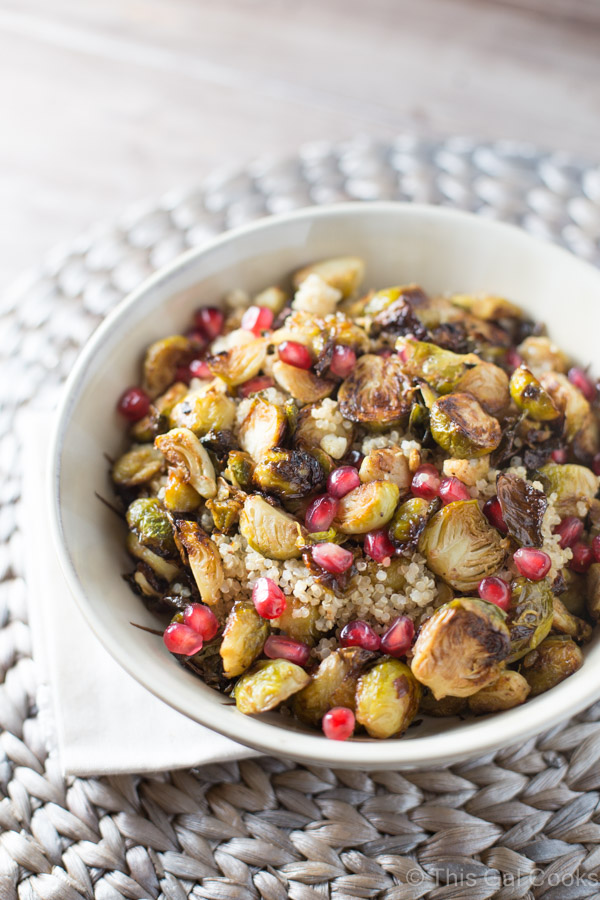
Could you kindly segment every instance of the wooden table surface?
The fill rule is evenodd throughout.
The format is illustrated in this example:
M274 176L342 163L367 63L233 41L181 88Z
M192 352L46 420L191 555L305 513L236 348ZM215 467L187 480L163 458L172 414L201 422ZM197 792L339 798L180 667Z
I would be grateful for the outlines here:
M159 195L168 188L195 184L216 167L242 163L258 155L293 152L300 142L366 133L387 136L409 130L424 134L460 133L485 137L527 140L597 159L600 155L600 2L594 0L268 0L5 0L0 6L0 288L55 244L69 239L97 220L115 218L127 204Z

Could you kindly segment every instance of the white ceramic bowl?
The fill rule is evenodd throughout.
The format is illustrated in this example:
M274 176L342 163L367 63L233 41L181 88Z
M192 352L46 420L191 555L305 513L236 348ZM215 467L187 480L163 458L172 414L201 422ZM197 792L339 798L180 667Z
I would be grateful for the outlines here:
M257 718L243 716L222 696L177 664L157 637L131 626L131 622L160 628L159 620L149 613L120 577L132 566L123 549L124 530L94 495L112 496L105 454L116 456L124 443L124 426L115 412L115 402L125 386L139 380L139 365L145 348L154 340L184 328L195 306L216 303L225 292L238 286L252 292L277 281L302 264L328 256L358 254L367 261L366 285L380 286L417 281L429 292L494 292L520 303L536 319L543 320L562 348L600 373L600 350L596 327L600 298L600 273L562 250L537 240L515 228L444 208L395 203L363 203L314 208L260 221L222 236L205 248L188 252L134 291L101 325L83 351L69 379L58 418L52 454L52 515L55 544L68 582L90 626L118 662L144 686L182 713L248 746L304 762L369 769L428 767L491 751L547 729L600 697L600 648L596 637L585 650L585 666L556 688L511 711L462 722L456 719L425 720L399 740L332 742L297 723L273 713Z

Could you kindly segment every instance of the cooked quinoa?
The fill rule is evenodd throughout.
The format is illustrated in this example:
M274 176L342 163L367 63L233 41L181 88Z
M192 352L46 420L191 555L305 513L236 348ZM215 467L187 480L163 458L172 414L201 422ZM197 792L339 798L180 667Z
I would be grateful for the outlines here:
M198 309L189 332L157 341L146 351L140 388L129 389L119 401L119 410L131 421L128 451L112 466L112 479L127 511L127 548L136 565L127 580L151 608L168 616L164 644L210 684L233 695L242 713L263 712L276 706L330 732L329 708L344 706L347 721L377 738L403 733L415 715L508 709L581 665L578 643L587 640L600 609L600 569L593 540L599 531L597 386L511 302L491 295L430 297L418 285L363 290L363 261L347 256L305 267L282 286L269 286L253 298L243 288L230 292L219 306ZM380 696L401 678L407 690Z

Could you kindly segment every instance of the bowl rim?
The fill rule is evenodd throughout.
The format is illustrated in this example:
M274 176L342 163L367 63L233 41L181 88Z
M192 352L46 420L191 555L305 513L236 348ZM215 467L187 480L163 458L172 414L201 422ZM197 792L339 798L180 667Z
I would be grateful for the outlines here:
M104 647L126 672L162 701L191 719L243 745L265 753L288 758L308 764L317 763L335 767L402 768L442 765L488 753L528 739L555 726L590 705L600 697L600 685L588 678L577 697L567 690L568 680L552 689L551 709L547 709L549 695L543 695L503 713L501 729L497 714L475 719L464 729L469 747L449 747L449 735L442 733L410 739L329 741L317 732L310 734L282 728L258 718L231 715L231 709L221 704L191 706L164 689L162 681L132 664L127 652L113 641L109 628L97 613L76 573L63 528L60 501L62 452L66 428L79 398L84 375L92 359L101 352L131 308L149 292L161 286L166 287L172 277L200 258L251 233L259 233L296 221L379 214L419 218L432 217L474 224L494 234L529 244L533 250L566 259L590 278L597 280L600 294L600 270L561 247L530 234L517 226L449 207L398 201L356 201L308 207L260 219L220 234L208 243L185 252L157 271L124 297L99 325L82 349L63 387L49 446L47 491L52 539L64 577L82 615Z

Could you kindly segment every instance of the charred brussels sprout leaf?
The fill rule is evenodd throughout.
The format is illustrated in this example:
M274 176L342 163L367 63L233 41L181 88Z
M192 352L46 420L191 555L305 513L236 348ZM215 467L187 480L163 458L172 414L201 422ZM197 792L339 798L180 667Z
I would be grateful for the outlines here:
M530 688L530 696L534 697L551 689L578 670L583 665L583 654L575 642L569 638L561 635L551 635L525 656L521 665L521 670Z
M235 603L227 619L219 652L223 663L223 668L226 676L232 678L240 675L247 670L261 653L270 630L268 623L258 615L252 603L241 601Z
M468 393L451 393L436 400L431 409L430 416L430 427L432 436L437 443L452 456L456 458L475 458L488 454L499 446L502 434L498 421L487 414L475 398Z
M397 659L384 659L359 678L356 694L356 721L363 726L371 737L382 739L401 734L406 730L413 720L417 712L421 698L421 687L411 670L406 664Z
M510 650L509 633L502 614L495 605L474 598L464 597L452 601L439 608L422 626L413 649L412 671L415 677L429 688L437 700L446 696L467 697L497 680Z
M396 484L385 481L373 481L361 485L348 493L339 502L334 527L345 534L363 534L386 525L392 517L400 496L399 488Z
M413 389L403 373L400 360L396 357L386 358L371 354L367 354L359 358L352 373L341 385L338 395L339 410L346 419L373 427L383 428L397 424L407 419L411 409Z
M188 483L203 497L213 497L216 492L215 470L209 456L197 437L189 428L176 428L163 435L158 436L155 441L155 446L163 455L171 466L175 468L182 480Z
M155 398L166 390L175 381L178 368L188 362L192 354L192 345L188 339L180 335L176 335L156 341L147 350L143 365L144 377L144 387L150 398Z
M522 657L525 653L534 648L547 636L552 626L553 616L553 595L548 580L532 582L522 577L513 580L511 602L507 617L507 622L510 632L511 650L508 660L509 664Z
M323 485L324 479L324 473L318 461L310 454L302 450L288 450L280 448L275 448L266 453L254 471L254 481L259 489L267 493L272 493L282 498L293 499L307 496Z
M315 725L319 725L324 714L331 708L337 706L345 706L354 710L356 701L355 697L358 678L365 665L375 657L373 653L358 647L350 647L337 649L321 662L312 680L294 699L294 712L302 721Z
M203 602L209 605L214 605L221 597L221 589L224 579L224 573L220 555L215 544L197 523L184 519L179 519L175 521L176 537L183 560L189 564Z
M443 394L453 391L461 378L472 366L480 362L479 358L471 354L462 355L443 349L435 344L406 338L399 338L396 344L404 373L409 376L423 379L433 388Z
M132 502L127 511L126 518L129 528L137 538L141 544L161 557L175 557L177 553L171 521L167 513L160 503L156 498L142 498Z
M497 680L469 697L467 702L471 712L478 715L507 710L524 703L530 692L529 685L523 676L515 671L507 670L502 672Z
M563 517L573 515L583 517L590 508L593 499L598 492L599 478L588 468L582 465L549 463L538 470L541 482L547 487L547 493L556 493L557 497L555 504L557 512Z
M512 374L509 385L511 397L518 408L524 412L532 419L539 422L552 421L558 418L560 414L547 391L542 386L529 369L524 366L520 366Z
M409 288L391 289L374 295L367 307L366 312L369 316L369 309L381 308L374 316L369 331L371 337L376 337L382 333L399 336L410 334L418 340L426 340L429 334L427 329L415 314L413 308L413 301L418 307L420 298L426 298L420 288ZM389 296L390 302L384 306L382 294ZM398 291L396 299L391 298Z
M299 557L301 552L298 543L302 530L296 519L279 509L271 505L259 495L252 495L245 500L243 509L240 515L240 531L254 550L267 558L284 560Z
M112 470L112 478L117 487L134 487L148 482L164 468L164 458L159 451L148 445L133 448L118 459Z
M307 685L310 681L310 677L304 669L297 665L284 659L260 661L253 670L242 676L236 684L233 693L238 710L246 715L263 713L274 708Z
M512 474L502 473L497 477L497 495L501 505L503 518L511 535L522 546L541 547L543 542L542 527L543 518L547 508L547 500L544 493L534 488L523 479Z

